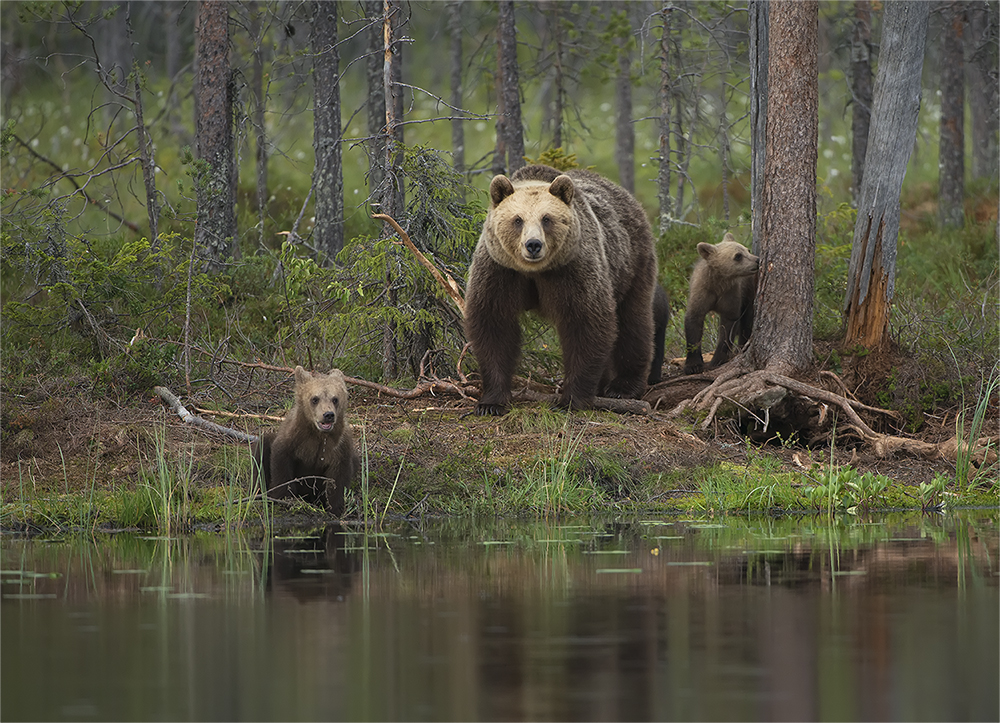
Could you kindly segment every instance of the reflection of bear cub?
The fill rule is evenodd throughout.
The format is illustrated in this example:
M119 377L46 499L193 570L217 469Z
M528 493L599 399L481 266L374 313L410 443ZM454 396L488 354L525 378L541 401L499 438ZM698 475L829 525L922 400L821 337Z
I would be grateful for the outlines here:
M299 366L295 370L295 404L283 420L277 432L265 432L253 446L253 457L263 472L269 497L279 499L294 495L314 504L324 504L333 515L341 515L344 507L344 493L359 469L359 460L350 428L346 422L348 396L344 376L340 370L334 369L328 374L309 373Z
M519 169L510 179L500 174L490 182L490 209L471 264L467 288L465 328L482 377L482 392L475 413L501 415L510 407L512 378L520 351L520 314L533 308L555 324L563 351L564 377L557 404L563 408L581 409L591 407L598 392L611 397L638 398L645 390L653 349L652 303L657 271L651 230L643 209L627 191L592 172L574 169L563 174L553 168L535 165Z
M701 346L705 317L711 311L718 312L720 322L718 343L709 367L713 368L725 363L739 346L748 340L752 329L759 259L735 240L731 233L726 233L723 240L715 245L700 242L697 247L700 257L692 273L685 322L685 332L687 355L684 367L684 374L697 374L704 369Z

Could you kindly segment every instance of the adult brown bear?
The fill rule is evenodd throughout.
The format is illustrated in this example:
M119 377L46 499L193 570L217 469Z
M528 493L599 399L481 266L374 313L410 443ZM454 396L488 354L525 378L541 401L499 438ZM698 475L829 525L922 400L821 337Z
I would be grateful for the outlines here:
M562 348L564 376L556 405L568 409L591 408L598 393L608 397L639 398L645 392L653 351L653 296L656 283L656 265L651 228L642 207L625 189L588 170L573 170L562 173L548 166L532 165L518 170L509 178L499 174L490 183L490 208L474 255L467 283L465 329L481 374L482 391L475 414L503 415L510 407L512 378L521 348L520 314L533 309L555 324Z
M268 496L274 499L296 496L314 504L323 504L334 516L342 514L344 507L344 494L359 470L359 459L350 427L346 422L347 390L344 376L340 370L334 368L329 374L311 373L299 365L295 370L295 402L276 432L264 432L253 446L252 454L256 464L263 474Z

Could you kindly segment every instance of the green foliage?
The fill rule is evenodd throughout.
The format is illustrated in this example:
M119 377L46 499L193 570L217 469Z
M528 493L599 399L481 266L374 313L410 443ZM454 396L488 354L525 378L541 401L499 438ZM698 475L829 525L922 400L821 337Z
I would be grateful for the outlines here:
M571 170L580 167L576 154L567 154L562 147L545 149L536 160L526 157L524 159L527 164L537 164L546 165L561 171Z

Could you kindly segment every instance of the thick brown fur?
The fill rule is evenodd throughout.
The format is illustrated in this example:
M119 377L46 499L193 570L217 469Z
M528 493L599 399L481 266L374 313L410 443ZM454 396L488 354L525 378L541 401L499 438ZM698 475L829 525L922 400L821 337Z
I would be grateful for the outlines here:
M670 314L669 296L665 288L658 283L654 290L653 305L654 335L653 348L653 358L648 379L648 385L654 385L660 382L662 378L662 370L665 354L665 345L666 329L669 322Z
M329 374L311 373L299 365L295 370L295 402L276 432L264 432L253 446L252 453L258 467L263 471L268 496L275 500L295 496L314 504L322 504L335 516L343 513L345 492L352 482L360 466L352 432L346 420L348 397L344 374L335 368Z
M723 240L717 244L699 243L697 248L701 257L694 267L690 282L688 302L685 317L685 334L687 353L684 368L684 374L696 374L703 371L704 365L701 346L705 319L709 312L716 311L720 320L718 343L709 367L714 368L728 361L734 352L748 340L752 331L759 259L735 240L731 233L726 233Z
M642 207L626 190L588 170L573 170L562 173L550 167L537 165L521 168L510 177L496 176L490 184L491 205L470 269L467 288L465 326L482 377L482 392L475 413L501 415L510 408L512 377L521 351L520 315L534 309L556 326L563 353L564 378L556 405L569 409L589 409L597 395L636 399L644 393L653 355L653 297L656 280L656 263L651 229Z

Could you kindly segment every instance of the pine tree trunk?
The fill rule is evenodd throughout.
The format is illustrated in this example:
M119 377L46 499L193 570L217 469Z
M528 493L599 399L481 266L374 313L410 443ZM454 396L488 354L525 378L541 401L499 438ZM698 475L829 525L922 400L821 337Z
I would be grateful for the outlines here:
M998 87L1000 83L1000 49L997 42L998 26L1000 22L1000 4L978 2L967 5L968 21L966 40L966 65L972 140L972 177L977 178L996 178L998 166L998 126L1000 122L1000 104L998 100Z
M635 189L635 132L633 120L631 52L629 47L631 31L628 37L621 38L618 56L618 68L615 82L616 92L616 160L619 172L619 183L634 195Z
M871 350L881 347L888 330L889 311L894 291L896 251L900 212L899 198L906 167L915 139L921 91L921 75L930 3L889 0L885 8L864 175L860 191L844 307L847 318L845 344L849 347L860 346Z
M262 14L260 3L255 1L248 5L251 19L250 34L254 40L252 65L251 89L253 96L253 125L255 133L256 168L256 208L258 212L259 242L264 245L269 192L268 183L268 160L265 121L266 97L264 87L264 73L266 46L264 42L261 18Z
M324 255L323 263L332 264L344 243L344 211L341 139L342 133L339 85L338 18L339 2L314 0L313 7L311 48L313 56L314 116L314 146L315 166L312 180L315 205L314 244Z
M383 8L383 0L364 0L365 21L369 26L367 31L366 64L367 98L366 103L368 140L366 144L369 164L368 186L369 192L368 200L371 205L381 208L384 194L386 137L385 132L386 107L383 74L384 51Z
M516 29L513 0L499 0L498 38L499 42L499 63L503 100L503 127L505 151L506 155L505 172L512 173L524 165L524 156L525 150L521 115L519 74L517 58Z
M802 373L812 365L812 320L816 209L816 173L818 126L818 5L816 1L771 0L769 11L769 48L766 142L762 202L760 272L754 324L750 340L749 355L754 368L771 370L790 376Z
M945 228L960 228L964 222L964 108L965 104L964 81L965 76L964 57L965 3L958 0L948 0L941 5L944 18L940 72L941 110L939 140L939 225Z
M386 129L388 144L386 150L386 176L388 180L387 197L388 204L383 206L383 212L400 220L405 210L405 192L403 171L404 149L402 69L402 44L399 39L401 34L400 30L403 20L403 8L401 0L385 0L383 24L384 38L384 55L383 74L386 108Z
M749 58L751 81L750 103L751 139L751 200L752 252L756 255L760 255L762 212L763 175L766 138L768 86L769 24L768 19L769 0L749 0L748 6L749 16Z
M852 201L856 208L863 176L869 131L872 98L871 75L871 0L855 0L855 18L852 39L852 54L851 58L852 78Z
M220 0L200 0L197 9L196 37L198 65L195 89L197 102L196 127L196 156L207 164L207 169L198 175L196 183L197 217L194 242L197 248L207 255L209 270L217 270L236 253L235 185L236 175L232 118L232 104L233 86L229 55L228 3Z

